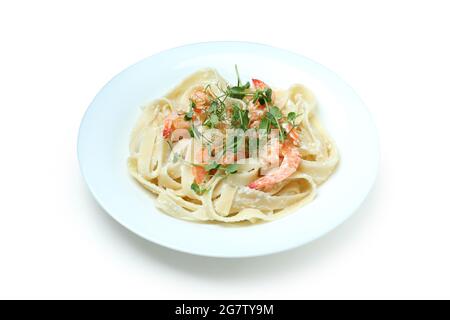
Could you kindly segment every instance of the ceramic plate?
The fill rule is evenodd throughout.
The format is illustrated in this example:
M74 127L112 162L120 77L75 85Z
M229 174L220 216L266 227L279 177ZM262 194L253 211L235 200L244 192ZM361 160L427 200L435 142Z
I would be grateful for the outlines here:
M145 59L124 70L103 87L89 107L82 121L79 132L78 153L81 170L88 187L98 202L117 222L143 238L169 248L193 254L218 257L244 257L271 254L303 245L325 234L347 219L360 206L374 183L377 171L379 155L376 131L370 114L357 94L337 75L323 66L300 55L265 45L239 42L213 42L189 45L168 50ZM153 196L133 180L127 172L128 143L131 131L141 111L140 106L163 95L188 75L202 68L212 67L231 82L235 81L234 64L239 66L241 77L247 79L254 77L267 80L275 87L287 87L294 83L304 84L314 92L318 101L318 115L327 131L336 142L341 158L337 169L327 182L320 186L315 200L280 220L247 226L230 226L189 222L170 217L156 209Z

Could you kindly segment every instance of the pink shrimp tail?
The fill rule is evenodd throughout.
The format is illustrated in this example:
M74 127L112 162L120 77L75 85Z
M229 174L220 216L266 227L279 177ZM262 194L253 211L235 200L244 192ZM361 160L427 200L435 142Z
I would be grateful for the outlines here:
M270 173L250 183L248 187L252 189L262 190L266 190L271 188L278 183L286 179L294 173L297 169L301 161L301 157L299 151L294 146L289 143L285 143L282 147L281 152L284 156L281 166Z
M268 88L268 85L264 82L258 79L252 79L252 82L255 88L262 89Z

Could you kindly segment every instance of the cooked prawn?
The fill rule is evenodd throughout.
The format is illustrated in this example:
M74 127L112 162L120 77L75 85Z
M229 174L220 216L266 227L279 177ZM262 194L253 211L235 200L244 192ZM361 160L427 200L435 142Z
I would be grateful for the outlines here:
M258 79L252 79L252 82L255 88L260 89L264 89L269 87L266 83Z
M257 100L254 104L252 101L249 101L248 104L249 115L250 125L251 128L255 128L259 126L261 120L265 113L267 112L265 104L261 105ZM258 79L252 79L252 82L254 87L259 90L263 90L269 88L270 88L266 83ZM273 92L272 91L271 99L274 100L275 96Z
M194 179L197 184L199 184L203 182L207 174L206 170L202 166L198 166L194 165L192 168L192 172L194 176Z
M163 130L162 134L165 139L168 139L174 130L179 129L187 129L190 127L190 123L184 120L184 116L180 115L175 112L174 112L164 119L163 126Z
M209 157L208 150L203 148L201 148L194 154L195 163L192 168L192 173L194 177L195 182L199 184L203 182L207 174L207 172L202 165L206 163L208 161Z
M264 170L279 165L280 155L280 144L278 139L271 139L262 149L260 155L263 164L263 168Z
M197 111L206 107L210 104L210 98L208 94L202 89L197 89L191 94L190 98L193 103L194 101L195 107L195 109L199 109Z
M266 175L254 181L247 186L252 189L263 190L268 190L278 183L286 179L294 173L297 169L301 161L301 157L298 148L291 143L287 141L282 145L281 152L284 157L280 167L275 169Z
M263 90L269 88L271 87L264 82L258 79L252 79L252 82L255 88L261 90ZM273 102L275 99L275 95L273 91L272 90L271 99Z
M250 124L250 128L255 128L259 126L260 122L260 121L266 112L266 111L265 107L258 104L254 104L251 100L248 104L249 116Z
M300 137L299 133L296 128L294 128L291 124L287 123L283 125L284 128L288 134L288 136L297 147L300 143Z

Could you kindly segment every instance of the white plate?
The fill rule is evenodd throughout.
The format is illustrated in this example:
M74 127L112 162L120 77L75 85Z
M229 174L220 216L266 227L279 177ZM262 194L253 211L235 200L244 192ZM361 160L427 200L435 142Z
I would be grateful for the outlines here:
M360 205L373 185L377 173L379 154L376 130L368 111L354 91L335 74L324 67L302 56L265 45L237 42L213 42L190 45L168 50L143 60L125 70L112 79L98 94L86 112L79 131L78 154L81 170L89 188L104 210L126 228L148 240L173 249L194 254L218 257L243 257L264 255L282 251L302 245L323 235L347 219ZM335 140L341 157L337 170L326 183L319 187L316 199L285 218L272 222L243 227L236 227L188 222L173 218L155 209L153 197L129 176L126 164L130 132L140 114L140 106L163 95L187 75L203 67L212 67L230 81L235 82L234 64L238 64L242 79L256 78L263 79L277 87L287 87L294 83L301 83L313 90L319 102L319 115L326 129Z

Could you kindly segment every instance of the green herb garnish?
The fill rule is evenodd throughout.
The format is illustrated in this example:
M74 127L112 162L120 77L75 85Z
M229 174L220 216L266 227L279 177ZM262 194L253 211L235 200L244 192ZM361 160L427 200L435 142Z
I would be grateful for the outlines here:
M191 137L194 138L195 136L193 129L193 127L192 126L188 128L188 131Z
M192 120L194 114L194 110L196 106L195 102L191 100L190 102L191 102L189 111L185 114L184 119L185 121L189 121Z
M194 125L191 125L188 129L188 131L190 135L192 138L196 138L197 139L201 137L201 135L202 135Z
M282 114L281 110L276 106L272 106L269 108L269 112L273 117L273 119L277 120L281 119L283 115Z
M298 115L294 112L289 112L287 118L288 121L292 123L294 122Z
M272 93L272 89L270 88L266 88L262 90L261 89L257 89L253 95L253 103L257 103L257 100L260 105L264 105L267 103L272 103L272 97L271 99Z
M205 193L205 192L209 190L208 189L201 186L194 182L194 183L191 184L191 188L196 194L201 195Z
M265 115L261 120L259 127L260 130L263 130L267 132L265 133L270 133L272 128L272 126L277 129L279 130L279 137L281 142L285 142L284 141L286 137L286 132L282 126L281 127L280 121L283 117L283 115L280 109L276 106L272 106L268 108L268 112Z
M237 86L240 86L241 83L240 76L237 64L235 64L235 70L237 78Z
M248 110L244 110L240 108L238 104L233 104L232 107L232 114L231 123L233 127L237 129L241 129L245 131L247 130L249 125L249 121Z
M232 98L240 99L242 100L246 95L246 89L247 91L250 87L250 83L248 81L246 84L242 86L238 86L228 87L226 92L228 96Z
M212 170L216 170L220 168L221 165L219 164L215 161L213 161L213 162L205 166L204 169L208 172Z
M266 131L268 134L270 131L270 122L268 118L266 117L264 117L260 122L259 129L262 130Z
M222 100L217 97L211 102L211 103L208 109L207 110L206 116L207 116L203 124L204 125L210 128L214 128L220 123L226 120L226 108L225 104Z
M228 174L232 174L236 173L238 169L238 165L236 164L229 164L225 169L225 173Z
M211 114L205 121L203 124L208 127L211 128L215 128L219 122L219 117L215 114Z
M241 81L237 65L235 65L235 69L237 80L237 85L232 87L228 87L226 93L225 91L226 95L227 96L238 99L242 99L246 96L246 92L244 92L250 88L250 83L248 82L244 85L241 84Z

